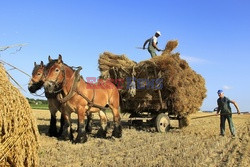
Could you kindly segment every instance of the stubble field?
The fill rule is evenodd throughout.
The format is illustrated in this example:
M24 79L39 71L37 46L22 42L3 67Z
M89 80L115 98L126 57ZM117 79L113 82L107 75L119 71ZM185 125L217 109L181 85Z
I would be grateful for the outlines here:
M129 127L127 123L123 121L123 137L119 139L111 137L112 130L111 126L108 132L107 139L96 138L95 135L99 127L99 123L95 121L92 134L88 134L88 141L83 144L73 144L69 141L61 141L54 137L49 137L47 133L49 126L50 114L48 110L33 110L34 114L37 119L38 128L40 133L40 148L39 152L40 162L40 166L63 166L67 167L88 166L160 166L176 167L203 166L209 167L220 166L234 166L247 167L250 163L250 114L233 115L233 121L235 125L237 136L233 139L229 131L228 125L226 122L226 135L223 137L219 136L219 116L215 116L196 119L191 119L191 124L187 127L182 129L178 129L178 122L171 121L172 127L168 133L156 133L153 128L141 127ZM208 113L199 113L191 115L192 118L208 115ZM73 123L73 128L76 128L76 115L72 113ZM98 119L97 114L94 119ZM58 113L58 118L60 117L60 113ZM113 119L109 116L111 121Z

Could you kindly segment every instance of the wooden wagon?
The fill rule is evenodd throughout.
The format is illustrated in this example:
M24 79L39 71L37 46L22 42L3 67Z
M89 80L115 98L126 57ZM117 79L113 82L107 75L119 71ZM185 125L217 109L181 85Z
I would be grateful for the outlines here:
M116 55L109 52L102 53L98 61L101 74L100 79L110 79L119 88L120 96L121 112L130 114L129 121L135 123L148 122L153 124L159 132L166 132L170 126L170 119L179 119L179 127L189 126L188 115L197 112L206 96L205 80L201 75L196 73L188 64L185 60L181 59L179 53L172 53L171 51L177 46L178 42L176 41L169 41L166 45L165 49L161 55L138 63L129 59L124 55Z
M125 69L118 68L112 68L110 71L111 76L113 76L112 80L115 82L119 89L120 93L120 104L122 113L130 113L129 118L125 119L123 117L122 121L128 121L132 125L138 126L144 124L142 123L147 123L154 126L158 132L167 132L170 128L170 119L178 119L178 117L174 114L171 99L167 98L164 94L166 91L163 85L164 78L161 77L161 71L156 68L151 67L155 65L150 64L150 70L146 65L140 66L142 77L139 71L134 77L135 72L132 71L132 76L121 79L117 79L118 72ZM172 93L169 91L167 97ZM151 77L153 73L154 77Z

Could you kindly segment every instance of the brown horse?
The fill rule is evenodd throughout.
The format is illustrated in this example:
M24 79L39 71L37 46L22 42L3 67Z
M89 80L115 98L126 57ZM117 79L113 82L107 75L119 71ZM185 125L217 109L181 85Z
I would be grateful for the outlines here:
M60 112L61 108L61 105L57 99L55 94L50 94L46 92L45 93L45 94L48 100L48 105L51 115L50 124L48 134L49 132L49 136L53 136L58 137L62 133L62 129L64 122L63 116L61 114L61 121L60 119L61 126L58 134L58 131L57 133L56 120L56 114L59 109ZM32 73L32 79L31 77L28 87L28 91L29 89L30 93L35 93L35 92L43 87L45 77L44 74L45 64L44 66L43 62L42 60L40 65L35 64L37 63L35 61L34 66Z
M105 137L106 136L107 128L107 118L105 113L101 110L105 110L107 106L111 109L113 114L114 128L112 135L118 138L122 136L122 128L120 123L119 102L119 94L118 90L115 85L110 82L101 88L97 88L92 84L85 82L82 77L79 76L79 69L75 71L70 67L63 63L61 54L57 60L58 61L51 61L46 67L46 76L44 85L46 92L53 93L61 91L63 92L58 95L58 100L62 102L67 109L64 114L65 123L63 129L63 136L67 139L69 134L70 116L72 112L76 112L78 116L78 134L75 141L82 143L87 141L87 136L86 136L84 120L86 114L93 112L98 112L101 119L101 130Z
M48 101L48 105L51 115L50 124L48 134L49 132L49 136L59 137L62 133L64 122L64 118L62 114L61 115L60 124L60 128L59 132L57 132L56 121L56 114L58 110L62 113L63 107L56 97L57 94L45 92L45 96L46 96ZM28 85L28 89L30 92L31 93L35 93L35 92L43 87L45 76L44 72L45 68L43 61L41 61L41 64L36 64L36 62L34 63L34 67L32 73L32 77ZM92 130L91 124L92 122L92 115L88 115L86 130L89 134Z

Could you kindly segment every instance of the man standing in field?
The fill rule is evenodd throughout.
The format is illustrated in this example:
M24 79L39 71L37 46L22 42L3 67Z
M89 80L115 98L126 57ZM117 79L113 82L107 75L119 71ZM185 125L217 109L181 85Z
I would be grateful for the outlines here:
M235 108L237 109L237 113L240 114L240 111L238 106L236 102L224 96L224 92L222 90L218 90L218 93L217 91L219 98L217 100L218 107L217 114L221 113L220 114L220 135L223 136L224 136L225 132L225 123L226 119L228 120L228 124L229 124L230 131L233 137L235 137L235 130L232 119L232 113L230 105L230 103L234 104Z
M160 51L162 50L157 47L158 42L156 41L158 41L158 37L161 35L160 31L156 31L155 35L152 37L146 40L143 46L143 49L145 49L145 45L146 47L147 43L149 43L148 46L148 51L151 55L152 58L156 56L157 56L155 50Z

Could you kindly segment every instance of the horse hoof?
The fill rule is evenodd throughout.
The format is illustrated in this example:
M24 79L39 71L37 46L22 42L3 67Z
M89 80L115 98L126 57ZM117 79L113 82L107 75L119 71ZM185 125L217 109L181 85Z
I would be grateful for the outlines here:
M71 137L62 135L58 137L59 140L66 141L71 139L69 138Z
M74 142L75 143L85 143L87 141L87 137L86 133L80 133L79 135L79 132Z
M62 131L59 131L58 134L57 138L58 137L59 139L62 135Z
M48 133L50 137L58 137L58 134L56 129L49 129Z
M114 129L112 133L112 137L113 136L116 138L121 138L122 136L122 129L121 125L120 125L116 127L115 125Z
M87 137L82 137L84 136L80 137L77 137L74 142L75 144L80 143L85 143L87 141Z
M92 130L92 126L86 126L85 131L89 134L91 134Z
M49 137L57 137L60 136L56 133L49 133Z
M71 133L65 132L61 132L63 133L59 136L58 137L59 140L67 141L68 140L72 140L73 138L73 134Z
M61 126L60 130L59 128L58 137L62 136L63 132L63 128Z
M107 131L103 130L104 129L99 129L96 135L98 138L106 138Z

